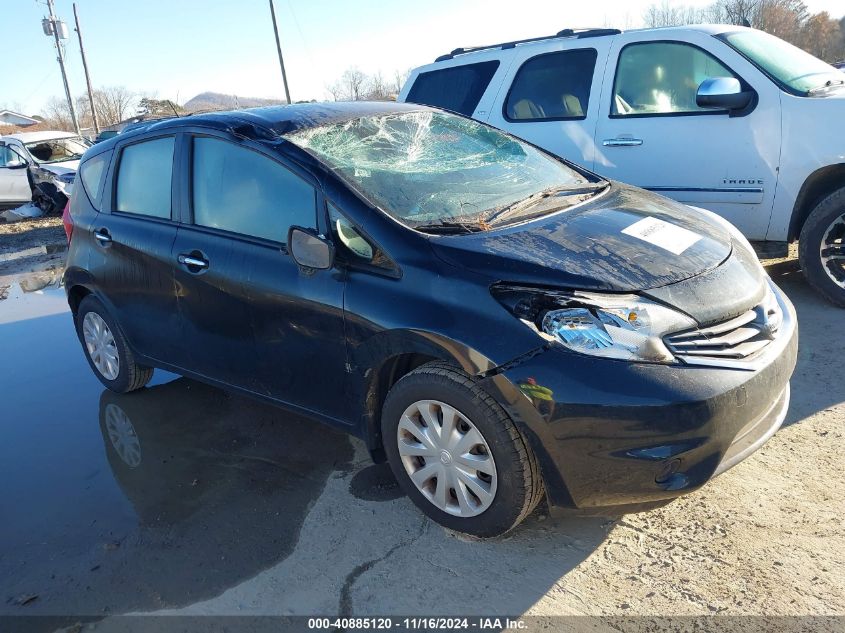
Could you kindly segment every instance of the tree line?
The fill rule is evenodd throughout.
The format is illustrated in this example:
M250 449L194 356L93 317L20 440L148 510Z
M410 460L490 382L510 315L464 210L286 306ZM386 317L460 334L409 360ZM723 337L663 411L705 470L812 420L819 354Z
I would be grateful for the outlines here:
M649 6L642 17L647 27L660 27L699 23L732 24L752 27L774 35L803 49L823 60L831 63L845 59L845 17L835 18L825 11L812 14L802 0L717 0L710 5L700 8L664 1Z

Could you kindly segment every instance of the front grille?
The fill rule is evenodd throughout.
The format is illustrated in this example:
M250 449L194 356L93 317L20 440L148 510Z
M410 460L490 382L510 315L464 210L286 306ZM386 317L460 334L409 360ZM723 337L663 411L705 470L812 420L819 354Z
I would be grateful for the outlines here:
M762 304L736 317L717 324L668 336L665 341L670 350L677 356L690 359L751 360L775 339L782 317L782 311L770 290Z

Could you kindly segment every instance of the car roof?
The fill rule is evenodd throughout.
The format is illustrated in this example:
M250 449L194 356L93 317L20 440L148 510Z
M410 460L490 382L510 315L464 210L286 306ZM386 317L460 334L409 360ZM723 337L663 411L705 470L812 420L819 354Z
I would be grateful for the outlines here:
M363 117L407 112L435 110L426 106L408 103L355 101L351 102L337 102L309 103L252 108L240 110L196 114L153 121L146 125L142 123L133 124L132 128L98 144L104 151L126 138L153 131L177 130L184 127L206 127L228 131L257 140L278 140L284 134L306 129L339 123Z
M1 137L0 138L7 138L15 139L23 143L28 143L61 138L76 137L77 135L73 133L62 131L41 131L37 132L25 132L9 134Z
M547 45L551 42L576 42L582 39L600 37L613 37L623 34L622 30L608 28L564 29L552 35L543 36L488 45L457 48L436 58L433 63L421 66L414 70L421 71L435 69L439 64L456 59L462 62L471 60L478 53L497 51L505 51L517 47L542 47ZM713 35L741 30L752 30L742 26L719 24L695 24L689 25L635 29L630 29L623 32L629 33L634 32L639 33L658 32L669 35L673 34L693 31Z

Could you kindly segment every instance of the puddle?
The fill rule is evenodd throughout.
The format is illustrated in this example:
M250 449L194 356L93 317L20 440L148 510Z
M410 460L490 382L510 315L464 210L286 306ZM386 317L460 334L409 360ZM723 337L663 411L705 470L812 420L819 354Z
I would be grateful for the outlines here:
M27 294L13 285L8 299L0 303L0 477L4 482L0 502L0 614L31 615L57 614L98 615L185 605L215 595L279 562L294 549L304 517L331 475L349 467L354 452L347 436L313 421L164 372L157 372L150 387L124 396L105 391L90 371L81 351L61 288L49 286ZM24 605L14 603L19 596L38 596Z

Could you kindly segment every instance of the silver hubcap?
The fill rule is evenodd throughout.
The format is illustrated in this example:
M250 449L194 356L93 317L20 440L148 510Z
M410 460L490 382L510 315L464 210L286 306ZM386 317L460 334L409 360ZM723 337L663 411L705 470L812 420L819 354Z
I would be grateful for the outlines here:
M400 420L397 432L398 449L404 467L410 479L421 493L439 509L455 516L470 517L483 513L493 503L497 485L497 472L491 451L484 437L468 418L451 406L437 400L421 400L407 407Z
M131 468L136 468L141 462L141 452L140 443L134 428L129 418L121 408L113 404L108 404L105 410L105 423L107 432L113 447L123 461Z
M845 214L834 220L826 232L821 242L820 253L822 265L829 278L840 287L845 288Z
M89 311L85 316L83 322L83 336L88 353L93 363L102 376L109 380L115 380L119 373L119 367L118 354L114 337L104 320L97 314Z

